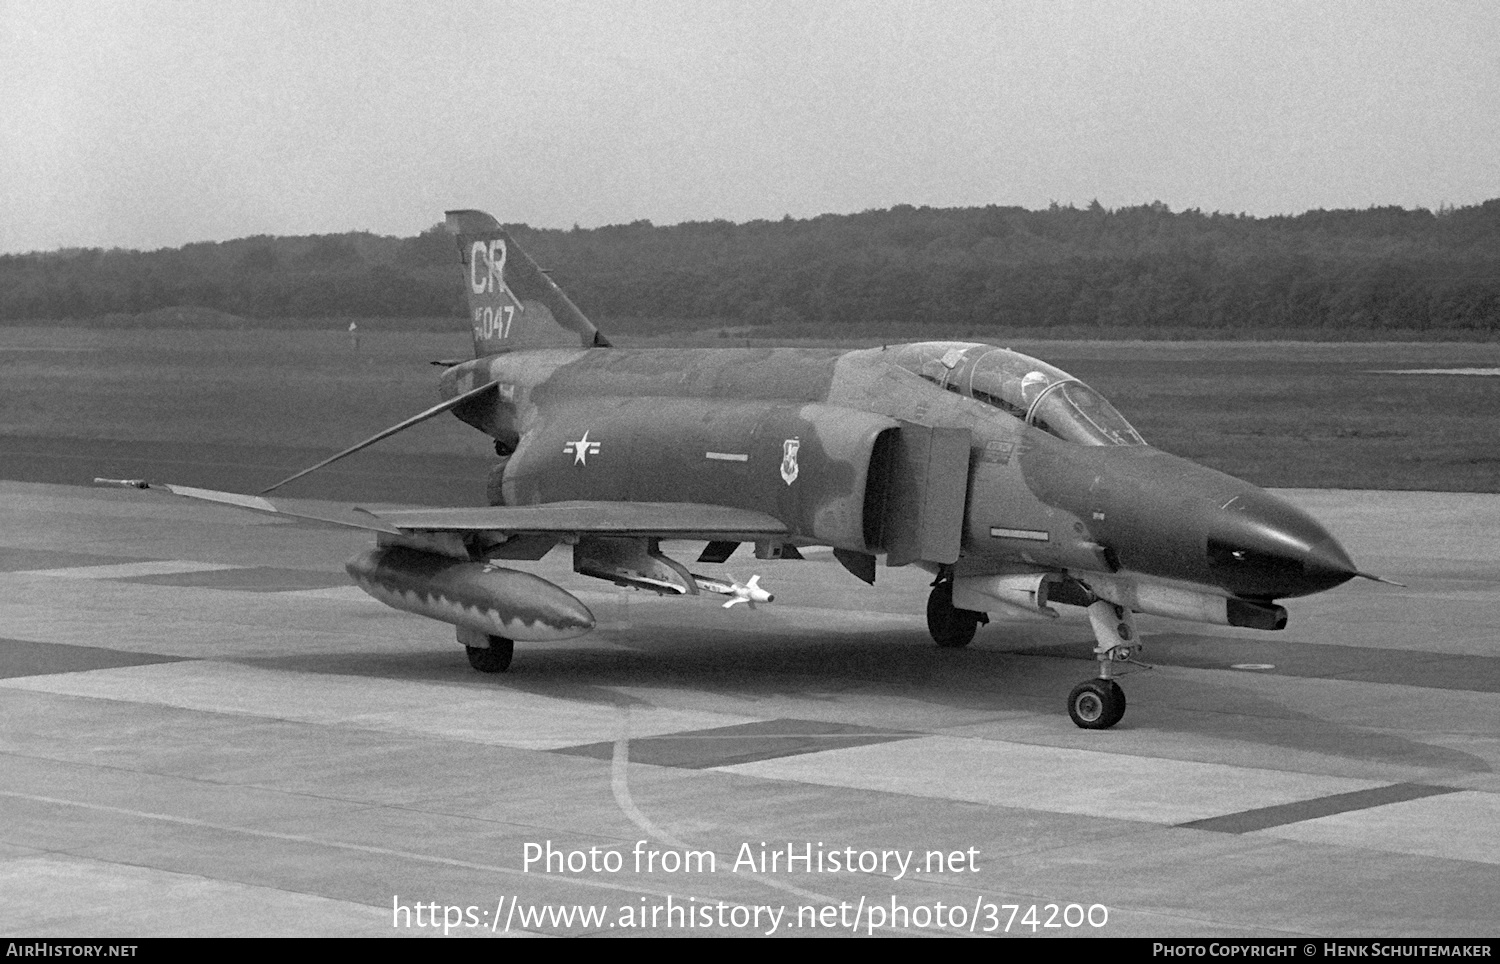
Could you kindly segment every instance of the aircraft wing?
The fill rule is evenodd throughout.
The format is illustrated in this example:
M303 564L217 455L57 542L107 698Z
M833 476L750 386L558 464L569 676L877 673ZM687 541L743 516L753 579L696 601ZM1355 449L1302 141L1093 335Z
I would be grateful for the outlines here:
M355 506L341 511L312 510L259 496L136 480L95 479L96 484L162 490L178 496L303 520L398 535L411 532L500 533L507 535L584 534L745 541L788 533L784 523L765 513L729 507L689 503L610 502L582 501L523 506L386 510L373 511Z
M784 523L765 513L729 507L687 503L607 502L579 501L523 506L380 511L375 517L404 531L455 532L495 531L510 534L588 534L716 539L742 538L747 542L763 536L785 535L788 531Z
M94 478L94 484L102 486L164 491L177 496L301 520L399 535L402 530L391 524L383 522L368 510L356 507L332 507L333 511L305 509L301 506L258 496L164 483L153 483L142 480Z

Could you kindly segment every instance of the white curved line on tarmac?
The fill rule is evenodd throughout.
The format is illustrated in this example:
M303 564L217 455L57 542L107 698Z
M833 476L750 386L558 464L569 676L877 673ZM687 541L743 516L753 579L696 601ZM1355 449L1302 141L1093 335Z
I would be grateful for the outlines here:
M630 727L630 707L624 704L620 709L620 732L613 749L611 783L615 798L625 816L648 835L680 851L700 850L668 833L656 825L635 805L630 793L628 781ZM799 887L756 872L750 872L742 875L766 886L794 896L828 905L838 905L846 901ZM965 932L948 929L937 929L925 931L886 926L874 928L911 936L931 937L963 935L968 936ZM856 919L856 928L861 926Z

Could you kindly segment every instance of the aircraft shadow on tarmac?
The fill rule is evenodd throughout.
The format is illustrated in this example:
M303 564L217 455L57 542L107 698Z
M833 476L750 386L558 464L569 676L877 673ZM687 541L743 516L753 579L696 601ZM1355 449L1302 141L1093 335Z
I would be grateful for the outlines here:
M520 647L509 673L488 675L473 673L457 648L414 646L409 652L331 653L235 659L260 668L456 685L467 691L514 692L594 705L649 708L658 704L628 691L645 687L759 700L778 698L815 704L796 712L800 716L820 716L816 706L852 694L972 714L974 723L1024 712L1057 722L1058 737L1087 740L1055 713L1058 686L1079 673L1079 645L1066 637L1088 632L1083 626L1024 626L1008 640L1001 624L993 639L956 651L935 649L920 629L893 628L882 631L791 632L784 638L749 632L719 632L708 640L701 628L652 626L649 631L600 631L587 643ZM1239 686L1239 672L1225 669L1225 676L1141 671L1130 674L1139 694L1133 719L1120 732L1145 731L1324 755L1357 763L1488 773L1490 765L1479 756L1299 710L1258 688ZM1171 643L1195 642L1231 653L1237 641L1172 633ZM895 708L882 722L895 728L924 728ZM1062 643L1038 647L1036 627Z

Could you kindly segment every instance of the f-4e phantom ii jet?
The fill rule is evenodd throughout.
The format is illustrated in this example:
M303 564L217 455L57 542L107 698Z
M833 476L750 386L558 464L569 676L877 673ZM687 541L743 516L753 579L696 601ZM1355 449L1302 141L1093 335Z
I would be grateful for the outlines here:
M1253 485L1155 449L1096 391L1046 362L988 344L932 342L863 349L616 349L489 214L449 211L469 300L475 358L448 365L440 379L443 402L306 470L295 478L448 410L492 439L500 460L487 481L489 507L387 511L334 521L375 531L376 547L348 561L347 570L361 588L393 607L453 624L474 668L491 673L509 668L515 641L556 640L587 633L595 618L577 597L555 584L505 565L569 546L576 572L666 594L715 593L752 604L773 598L759 586L703 577L659 550L663 538L706 541L700 562L722 562L743 542L761 559L799 558L799 548L825 545L850 573L873 585L878 565L923 567L934 576L925 616L939 647L965 647L991 614L1057 616L1056 604L1084 607L1096 639L1097 677L1079 684L1066 699L1070 716L1080 728L1105 729L1121 720L1127 703L1112 670L1138 653L1137 613L1266 630L1283 629L1288 613L1276 600L1328 590L1362 574L1331 535L1307 514ZM264 498L167 485L176 494L271 512L286 511Z

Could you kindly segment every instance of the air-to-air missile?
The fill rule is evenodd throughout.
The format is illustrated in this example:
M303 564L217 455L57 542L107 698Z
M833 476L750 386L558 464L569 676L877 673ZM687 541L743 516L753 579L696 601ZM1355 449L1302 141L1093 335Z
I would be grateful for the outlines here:
M759 587L759 574L752 575L748 582L742 583L732 579L726 581L703 576L695 573L693 577L700 590L730 597L721 608L728 609L739 603L747 603L752 608L758 603L769 603L774 601L774 595Z

